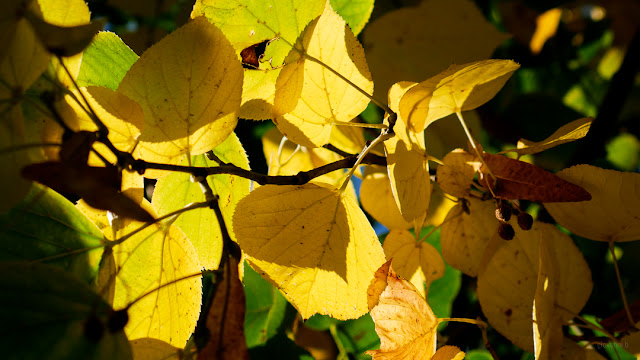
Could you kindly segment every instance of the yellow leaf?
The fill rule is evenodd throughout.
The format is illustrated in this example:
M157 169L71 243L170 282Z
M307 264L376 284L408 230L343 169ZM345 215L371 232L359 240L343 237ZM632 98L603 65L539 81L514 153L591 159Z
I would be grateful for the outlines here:
M559 128L554 133L544 140L539 142L535 142L524 139L520 139L517 144L517 149L514 149L502 151L500 153L516 152L518 155L533 154L549 149L558 145L580 139L587 135L591 125L593 118L586 117L574 121Z
M128 310L129 320L125 328L128 339L151 338L161 340L181 349L192 334L199 316L201 304L201 265L193 247L182 231L175 226L165 227L163 225L153 224L112 248L117 271L115 280L114 309L124 309L134 302ZM119 237L138 229L143 223L131 221L115 234ZM118 228L116 224L113 229L108 229L104 232L108 234Z
M443 191L451 195L458 197L468 197L472 183L476 173L480 168L482 164L479 160L476 160L476 156L472 155L461 149L456 149L445 156L443 160L443 164L439 165L437 169L437 181Z
M271 119L273 114L273 106L276 90L276 81L282 68L257 70L244 69L244 79L242 97L242 103L237 117L245 119L258 120L262 120Z
M402 277L410 280L422 296L426 298L430 284L443 276L445 269L445 265L439 252L430 244L423 241L417 242L413 234L406 230L391 230L385 239L383 246L387 259L394 259L397 265L397 273Z
M178 163L185 154L195 155L201 154L212 149L226 139L236 126L241 97L243 73L242 66L233 49L220 30L203 18L196 18L169 35L145 52L129 70L120 84L118 91L140 104L144 113L146 126L139 138L139 156L148 161Z
M601 356L595 349L587 347L582 346L575 342L565 337L564 336L562 344L562 350L561 359L574 360L605 360L605 357Z
M381 266L371 284L371 288L383 288L383 291L371 291L372 302L376 305L369 311L374 321L376 332L380 338L381 345L379 350L370 350L365 353L372 356L374 360L409 360L428 359L435 353L437 330L437 319L425 299L411 283L399 277L391 267L391 260Z
M461 360L465 358L465 353L455 346L447 345L438 349L431 359L432 360Z
M431 195L428 209L426 218L423 226L433 225L434 226L438 226L442 224L446 217L449 211L455 206L457 202L444 195L442 191L434 187Z
M553 8L539 15L536 20L536 28L530 41L529 46L532 54L540 54L545 43L548 39L554 36L558 27L562 13L562 9L558 8Z
M287 57L287 64L281 71L276 83L274 111L274 121L282 133L294 142L311 148L324 145L328 143L332 126L351 121L367 107L369 99L356 89L353 84L369 94L373 92L373 83L367 66L362 47L341 17L335 13L327 0L323 14L308 25L296 46ZM334 73L334 71L345 77L351 84Z
M453 113L474 109L490 100L501 89L512 74L520 66L514 62L509 60L484 60L460 65L452 65L446 70L418 84L405 93L400 101L400 112L412 131L417 132L423 131L430 123Z
M600 241L631 241L640 239L640 179L640 174L603 169L588 165L579 165L560 171L557 175L565 180L580 186L590 193L592 197L591 201L560 203L546 203L545 207L558 223L575 234L590 239Z
M499 32L485 17L471 0L426 0L420 2L420 6L400 8L377 19L365 28L363 41L367 50L367 56L376 86L376 97L381 98L385 95L392 84L399 80L419 81L436 74L453 63L464 63L489 58L497 46L509 36Z
M134 360L158 360L156 359L170 360L174 359L176 360L184 358L181 349L160 340L152 338L142 338L130 341L131 348Z
M360 200L363 208L377 221L390 229L410 229L413 225L404 219L395 202L393 195L389 178L386 172L378 171L368 171L362 181L360 189Z
M560 353L562 348L563 335L562 328L563 320L562 311L556 307L556 301L559 291L564 291L560 288L559 273L559 263L564 258L558 258L558 255L563 256L563 254L556 254L549 238L541 235L539 245L539 262L537 283L534 297L533 308L534 353L537 360L548 359L552 359L554 354Z
M495 202L491 201L481 201L470 197L468 206L470 213L468 214L463 211L461 205L457 205L450 210L442 225L441 232L441 237L442 255L448 264L457 269L470 276L478 276L481 261L487 244L492 236L496 231L498 223L495 217Z
M525 231L515 227L515 237L498 248L478 277L478 299L485 315L492 326L519 347L530 352L534 351L533 332L533 303L536 291L539 266L539 249L542 237L552 245L551 251L555 258L559 258L555 274L557 281L557 288L562 290L557 292L553 311L559 312L563 324L580 312L590 295L593 285L589 268L580 251L574 244L571 238L550 224L535 222L531 230Z
M234 230L240 246L253 268L282 291L284 295L296 308L305 319L316 313L325 314L341 320L359 317L368 311L366 291L375 271L384 261L384 253L376 235L365 215L354 200L336 191L312 184L298 186L285 186L265 185L255 190L239 202L233 217Z
M427 155L424 149L424 145L419 143L413 143L410 149L404 141L394 137L384 142L387 158L388 170L391 186L396 203L404 219L408 222L425 216L428 208L432 188L430 179Z

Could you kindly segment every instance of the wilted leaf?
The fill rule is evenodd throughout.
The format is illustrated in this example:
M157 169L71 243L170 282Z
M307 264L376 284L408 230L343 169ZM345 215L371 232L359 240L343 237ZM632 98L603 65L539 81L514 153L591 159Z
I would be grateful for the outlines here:
M372 356L374 360L388 359L407 360L430 358L435 352L437 331L437 319L424 298L420 294L418 290L409 282L399 277L391 267L391 260L380 267L371 283L370 288L384 288L382 292L372 290L369 302L375 304L370 313L376 325L375 329L381 341L380 349L365 352Z
M558 223L576 235L599 241L631 241L640 239L640 203L638 199L640 195L640 174L620 172L612 170L607 170L588 165L578 165L561 171L557 175L562 178L584 188L592 197L591 201L576 203L554 204L544 204L548 211Z
M376 235L361 209L354 200L336 191L313 184L298 186L285 186L265 185L255 190L239 202L233 218L234 229L240 246L254 269L280 289L288 300L294 305L305 319L316 313L326 314L338 319L356 318L367 312L366 290L374 272L384 261L384 253Z
M157 224L153 224L112 248L117 270L115 281L114 309L128 308L129 320L124 330L130 340L141 338L153 338L161 340L181 349L192 334L199 316L201 304L202 284L201 266L194 248L181 230L174 226L164 228ZM138 229L143 223L131 222L116 233L118 237ZM105 233L113 232L113 229L107 229Z
M202 266L206 269L217 269L222 254L223 240L223 235L215 213L210 208L202 208L189 211L180 215L173 224L184 231L196 250ZM206 201L201 186L196 182L192 182L190 174L174 172L158 180L156 184L152 201L159 213L163 215L180 209L192 203ZM236 239L231 227L231 219L237 202L249 193L250 181L240 177L223 174L208 176L207 180L215 195L219 196L219 204L228 230L232 239ZM231 134L224 142L213 149L213 153L221 160L235 165L245 169L249 168L248 160L243 148L235 134ZM218 165L215 161L210 160L204 155L199 155L183 160L182 164L186 166L207 167L214 167Z
M439 252L429 243L422 241L416 241L415 236L408 231L404 230L391 230L385 239L383 246L387 259L394 259L397 265L397 273L404 278L408 279L416 288L422 296L426 298L430 284L435 280L443 276L445 269L445 265Z
M524 139L520 139L517 145L517 149L506 150L499 153L516 152L518 155L533 154L541 152L559 145L583 138L589 131L593 118L586 117L574 121L559 128L554 133L544 140L539 142L535 142Z
M470 197L468 205L470 212L469 214L465 213L460 203L451 209L442 224L441 233L442 254L447 263L457 269L470 276L477 276L479 271L484 252L490 239L495 232L498 225L495 215L495 202L491 201L481 201Z
M519 347L527 351L533 351L533 303L536 291L539 266L539 249L542 237L552 245L551 251L555 258L561 258L554 275L557 280L557 290L553 312L558 312L563 324L580 312L590 295L593 285L589 268L581 253L569 236L563 233L551 224L541 223L534 223L533 228L525 232L516 227L514 239L503 244L495 253L478 277L478 299L485 315L492 326Z
M169 35L145 52L129 70L119 86L118 91L140 104L144 113L146 125L140 137L139 156L148 161L154 161L178 163L185 154L196 155L210 150L222 142L235 128L242 89L242 66L233 49L220 30L203 18L193 20Z
M364 50L344 21L331 7L328 1L324 11L319 18L310 23L301 36L300 40L287 56L287 63L277 78L274 109L274 121L282 133L294 142L311 148L328 143L332 126L352 120L366 108L370 100L357 89L353 85L370 94L374 89L364 55ZM336 71L352 83L350 84L334 73Z
M411 130L415 132L421 132L432 122L453 113L474 109L492 99L519 66L516 62L508 60L484 60L460 65L452 65L446 70L424 81L413 87L402 96L399 108L401 115L407 122Z
M374 219L390 229L410 229L413 225L405 220L399 210L394 199L389 178L386 172L371 171L363 179L360 188L360 201L363 207Z
M498 178L498 187L492 190L496 196L508 199L519 199L540 202L578 202L592 199L590 193L580 186L561 178L534 165L504 156L484 153L483 157L486 164L494 175ZM493 180L484 166L480 170L483 174L479 180L482 185L488 187L493 187Z
M238 261L230 256L225 263L223 278L217 285L214 297L210 306L206 321L206 325L210 335L209 340L198 354L198 359L208 360L219 359L249 359L249 355L244 334L245 304L245 294L243 286L238 276Z
M445 156L441 165L437 167L437 174L436 178L441 189L446 193L458 197L468 197L471 185L477 171L482 165L474 155L468 153L461 149L456 149Z
M430 178L427 156L423 144L415 143L409 148L404 141L400 141L396 136L384 142L387 159L389 178L391 182L391 186L396 203L404 219L408 222L425 216L429 205L430 197L432 188Z
M0 344L3 348L3 357L10 359L43 359L62 360L71 358L104 360L115 359L132 359L131 350L125 334L121 330L111 331L105 326L113 311L92 288L68 272L53 266L29 262L1 262L0 271L3 275L0 279L0 285L4 294L0 297L0 322L11 325L0 328ZM38 336L33 336L36 328Z
M420 6L400 8L385 15L368 25L363 34L367 56L373 75L376 86L376 97L381 98L386 94L391 85L399 80L420 81L436 74L453 63L459 64L489 58L495 49L508 36L501 33L487 21L482 13L471 0L429 0L420 2Z

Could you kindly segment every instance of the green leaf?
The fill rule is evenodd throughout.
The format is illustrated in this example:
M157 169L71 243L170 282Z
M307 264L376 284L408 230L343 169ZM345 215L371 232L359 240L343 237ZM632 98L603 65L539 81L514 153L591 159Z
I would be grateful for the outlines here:
M107 32L99 32L93 39L89 46L84 50L79 73L76 81L80 87L95 86L101 86L116 90L121 81L131 66L137 61L138 57L115 33Z
M245 331L245 336L248 348L255 347L264 344L270 339L277 335L278 332L284 328L284 322L286 314L287 301L277 289L263 278L245 262L243 282L245 286L246 302Z
M131 349L122 329L111 331L105 327L113 310L88 285L72 274L53 266L35 263L15 262L13 263L0 263L0 286L2 293L0 300L0 321L3 325L0 331L0 345L3 350L3 358L19 359L132 359Z
M614 165L618 169L624 171L632 171L638 167L640 150L640 142L637 137L629 133L623 133L612 139L606 146L607 156L607 160Z
M365 351L379 348L380 344L380 340L375 330L375 325L370 315L366 314L358 319L342 322L338 327L338 335L345 350L349 353L354 354L356 359L370 359L370 356L364 354Z
M198 0L191 14L192 18L203 15L211 22L223 31L238 53L248 47L266 40L275 40L270 42L265 50L264 59L270 59L270 66L280 66L298 38L309 22L321 14L326 2L322 0L297 0L289 1L267 0ZM270 68L269 64L265 64L265 68Z
M467 360L492 360L493 358L489 351L485 350L474 350L467 352L465 358Z
M359 34L367 23L372 12L374 4L374 0L330 0L331 6L347 23L355 35Z
M55 191L35 184L25 199L9 211L0 215L0 261L27 261L51 258L47 263L59 266L74 274L88 284L92 285L96 281L100 259L103 252L103 235L97 227L69 201Z
M209 209L203 208L189 211L180 215L174 224L183 230L195 248L202 265L206 269L217 269L222 252L222 234L215 213ZM205 197L198 183L191 182L189 174L175 172L158 180L153 197L153 203L159 214L163 215L182 208L190 203L205 201ZM215 194L219 196L219 201L227 229L235 241L235 236L232 231L231 224L231 218L238 201L249 193L250 181L246 179L230 175L221 174L208 177L208 182ZM224 142L216 147L213 152L219 159L227 163L231 163L245 169L249 169L248 159L242 145L235 134L231 134ZM190 163L185 158L181 164L199 167L211 167L219 165L214 161L210 160L204 155L192 156Z

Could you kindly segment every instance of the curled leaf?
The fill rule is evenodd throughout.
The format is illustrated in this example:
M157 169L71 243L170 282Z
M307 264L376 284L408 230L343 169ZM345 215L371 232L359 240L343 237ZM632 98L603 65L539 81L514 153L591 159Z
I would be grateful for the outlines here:
M514 152L520 155L531 154L535 154L562 144L580 139L587 135L594 118L586 117L574 121L561 127L546 139L539 142L535 142L524 139L520 139L517 144L517 149L512 149L499 152L502 153Z

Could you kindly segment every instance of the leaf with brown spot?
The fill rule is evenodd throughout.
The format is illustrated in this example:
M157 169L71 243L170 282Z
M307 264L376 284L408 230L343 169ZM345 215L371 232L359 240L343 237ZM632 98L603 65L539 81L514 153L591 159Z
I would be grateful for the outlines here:
M504 156L485 153L483 157L486 164L498 179L498 186L492 190L497 197L514 200L518 199L539 202L569 202L586 201L591 199L591 195L583 188L567 181L537 166L521 161L508 158ZM493 187L495 182L484 165L481 168L480 184L486 187Z

